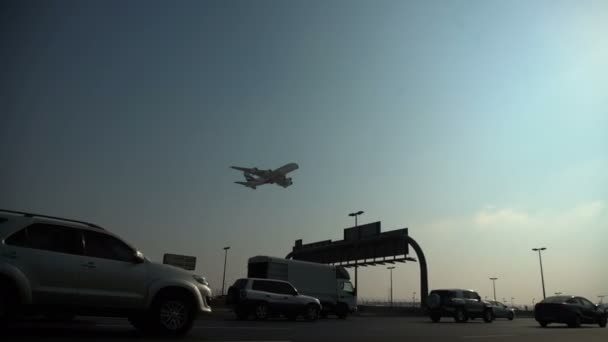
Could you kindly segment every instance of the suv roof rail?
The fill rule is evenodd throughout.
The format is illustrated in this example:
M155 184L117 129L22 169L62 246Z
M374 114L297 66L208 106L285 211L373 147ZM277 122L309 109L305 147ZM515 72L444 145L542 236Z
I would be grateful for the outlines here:
M81 224L89 227L98 229L103 230L103 228L95 224L88 222L58 217L46 215L32 213L17 211L12 210L0 209L0 213L7 213L25 216L26 217L37 217L68 222Z

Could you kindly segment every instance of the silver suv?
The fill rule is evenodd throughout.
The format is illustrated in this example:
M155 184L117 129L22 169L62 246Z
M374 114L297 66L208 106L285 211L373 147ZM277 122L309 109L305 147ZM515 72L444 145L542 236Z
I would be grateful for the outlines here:
M227 304L232 306L238 319L246 319L253 314L256 319L264 320L273 315L282 315L291 320L296 320L300 314L306 319L312 321L317 320L321 309L321 305L318 299L300 294L289 282L269 279L244 278L238 280L228 289Z
M0 210L0 320L5 320L17 314L39 314L72 317L76 315L87 315L128 317L131 323L139 330L167 335L180 335L189 331L197 314L212 312L208 301L212 294L208 284L204 278L175 267L150 262L141 253L119 238L100 227L90 223L42 215L4 210Z

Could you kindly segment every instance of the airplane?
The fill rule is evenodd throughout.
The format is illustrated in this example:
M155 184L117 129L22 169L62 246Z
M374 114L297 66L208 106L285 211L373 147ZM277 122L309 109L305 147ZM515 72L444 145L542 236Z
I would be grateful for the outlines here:
M298 164L294 163L289 163L275 170L260 170L257 168L248 168L233 166L230 168L237 170L242 171L247 182L242 182L236 181L235 183L243 185L252 189L256 189L256 187L265 184L276 184L285 188L293 184L292 178L286 177L287 173L291 172L299 168Z

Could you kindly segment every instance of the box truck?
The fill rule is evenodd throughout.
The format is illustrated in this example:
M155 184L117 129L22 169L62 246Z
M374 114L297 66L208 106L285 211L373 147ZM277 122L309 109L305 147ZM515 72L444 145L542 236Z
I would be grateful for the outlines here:
M350 313L356 311L357 305L356 291L350 281L350 276L344 267L265 256L256 256L249 259L248 266L248 278L274 279L288 281L297 289L299 293L319 299L322 306L322 316L334 314L343 319Z

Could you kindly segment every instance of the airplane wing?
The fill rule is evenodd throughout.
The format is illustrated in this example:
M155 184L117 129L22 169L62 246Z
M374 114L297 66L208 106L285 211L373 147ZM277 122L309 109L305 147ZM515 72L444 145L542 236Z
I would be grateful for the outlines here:
M271 176L272 170L260 170L257 168L247 168L235 166L231 166L232 169L238 170L244 172L245 174L249 174L254 175L260 177L267 178Z

